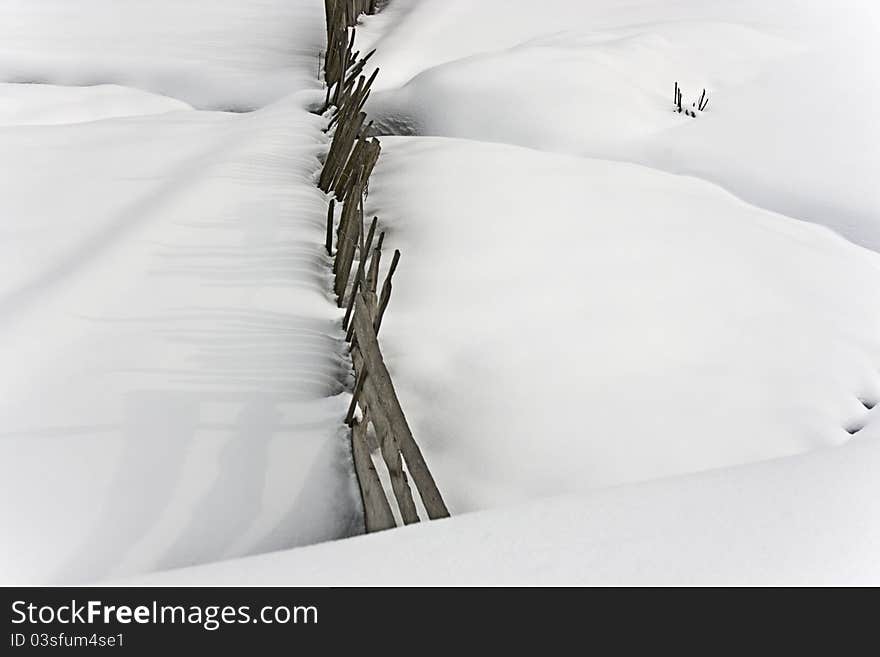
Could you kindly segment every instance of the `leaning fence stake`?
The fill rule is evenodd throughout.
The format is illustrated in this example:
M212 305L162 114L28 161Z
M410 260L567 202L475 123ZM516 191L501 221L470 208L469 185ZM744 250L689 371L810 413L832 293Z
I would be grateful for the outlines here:
M352 426L355 418L355 413L358 405L358 401L362 391L368 375L368 372L364 364L364 369L357 381L353 394L352 400L347 414L345 422L348 426Z
M383 317L389 303L392 290L392 278L398 266L401 255L400 251L396 250L390 267L383 285L379 306L374 326L377 336L381 327Z
M364 527L367 533L371 533L391 529L397 526L388 500L374 465L367 442L367 416L363 422L355 422L352 428L352 449L355 471L360 489L364 512Z
M361 291L365 291L367 288L367 284L363 270L359 269L358 272L359 276L360 276L350 298L350 303L354 301L359 295ZM347 344L350 343L352 351L357 345L356 337L354 334L354 323L352 320L348 326L345 340Z
M335 200L331 200L329 206L327 218L326 233L326 238L325 242L327 253L332 256L332 246L333 236L332 238L334 220L335 204Z
M354 306L354 300L358 292L358 289L364 279L364 271L374 236L375 231L377 226L378 218L374 216L366 242L362 242L360 246L361 256L353 288L350 295L345 315L343 321L343 329L348 331L349 323Z

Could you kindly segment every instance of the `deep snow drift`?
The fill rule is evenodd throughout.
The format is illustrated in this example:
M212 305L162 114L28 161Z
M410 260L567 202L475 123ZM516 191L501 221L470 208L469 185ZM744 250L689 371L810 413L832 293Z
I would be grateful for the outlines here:
M503 510L465 515L438 522L355 539L144 578L133 583L201 585L543 585L875 585L880 584L880 499L876 494L876 473L880 467L880 432L836 450L822 450L804 456L541 501Z
M874 3L855 0L840 2L689 0L682 2L601 0L594 2L547 0L538 8L528 0L397 0L382 15L369 19L359 38L363 47L377 47L376 64L383 69L369 107L382 128L393 133L451 136L503 142L568 153L637 162L714 181L753 204L832 227L854 241L880 251L880 192L874 182L880 166L880 79L873 67L880 58L880 8ZM706 113L695 120L671 112L674 81L682 84L688 105L706 88L711 99Z
M880 247L876 110L880 89L872 70L877 10L867 3L619 0L397 0L360 31L360 48L376 47L380 75L369 108L383 131L436 137L387 137L366 204L404 255L380 338L404 408L443 493L457 517L440 523L248 559L240 557L358 533L360 513L344 419L349 371L322 246L326 200L314 186L325 121L305 112L321 96L316 77L324 30L319 0L217 0L0 1L0 81L101 86L0 85L0 353L0 524L0 581L29 583L101 580L226 559L230 562L148 578L149 583L380 584L455 583L866 583L880 580L875 485L880 432L880 256L814 224L827 224L863 246ZM693 120L670 111L675 80L691 99L702 86L710 91L710 110ZM246 116L192 109L262 109Z
M383 345L405 409L453 512L470 511L550 495L781 456L848 441L880 396L880 255L847 242L827 229L752 207L711 184L634 165L579 158L502 145L450 139L396 137L383 139L383 154L371 185L367 211L381 216L389 227L388 245L404 253L390 313L383 324Z
M0 243L0 488L0 521L4 525L0 578L5 582L81 581L190 564L335 538L358 531L359 503L351 477L347 435L342 425L347 399L342 386L348 374L337 309L328 297L327 262L320 249L325 201L312 182L325 141L321 119L305 112L295 97L248 116L187 111L63 126L0 128L2 178L0 194L3 239Z
M328 261L322 249L326 200L313 183L326 142L323 119L305 111L319 94L307 89L248 115L195 111L184 101L143 91L169 91L200 105L258 105L301 88L317 87L311 67L323 31L321 3L117 2L3 2L0 6L0 78L113 83L79 88L28 84L0 84L0 348L0 523L4 528L0 556L0 581L8 583L81 582L205 562L348 536L359 531L361 513L343 420L349 397L344 388L349 374L338 310L329 295Z

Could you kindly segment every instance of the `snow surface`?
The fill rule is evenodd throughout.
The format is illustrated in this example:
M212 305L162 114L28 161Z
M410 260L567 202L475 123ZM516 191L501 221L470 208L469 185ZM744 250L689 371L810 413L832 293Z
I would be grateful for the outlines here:
M0 272L0 524L0 582L60 583L118 579L224 559L232 561L135 580L148 583L259 584L836 584L880 582L875 485L880 427L880 256L814 224L828 225L863 246L880 249L876 55L877 9L865 2L597 0L396 0L360 29L359 47L376 47L380 75L369 108L381 130L407 136L387 137L366 205L388 228L387 245L404 253L381 339L403 406L455 518L392 532L249 558L240 557L355 535L362 519L343 419L350 374L322 247L326 200L313 184L327 140L322 119L306 113L320 96L316 74L324 35L323 4L314 0L82 0L0 0L0 82L0 95ZM670 111L676 79L690 102L703 86L710 91L710 110L693 120ZM261 109L245 116L191 108Z
M183 101L117 85L81 87L5 84L0 87L0 290L0 525L0 582L29 584L83 582L193 564L344 537L362 531L360 502L352 472L348 434L344 426L349 370L338 310L330 297L329 262L322 249L326 200L314 183L325 147L324 120L305 111L318 95L311 90L295 93L252 114L194 111ZM207 25L178 23L178 31L159 30L156 19L183 18L207 3L93 3L64 11L59 3L4 3L3 31L13 29L15 40L1 39L21 66L33 65L23 41L46 44L47 32L26 21L46 17L49 32L70 30L69 39L45 51L67 65L85 77L57 81L151 82L152 66L163 59L144 53L112 60L118 71L95 66L90 58L116 37L101 20L123 19L124 48L145 49L149 38L168 39L166 52L182 57L164 90L182 85L200 102L262 101L285 92L272 75L250 71L268 93L264 98L217 67L209 44L169 46L172 36L209 38L214 25L240 37L240 44L263 42L266 35L240 28L272 23L253 5L251 19L233 3L213 3ZM316 2L303 29L320 36L322 7ZM225 93L213 99L190 80L202 76ZM277 16L279 35L291 38L286 10ZM240 55L271 64L272 59L246 48ZM290 81L307 80L311 70L291 69Z
M880 432L875 431L838 450L819 450L808 455L535 502L507 509L458 516L451 519L339 542L142 578L123 584L172 585L268 585L272 586L407 585L880 585L880 499L876 494L876 474L880 465Z
M324 5L320 0L78 0L0 0L0 80L8 82L35 82L65 85L121 84L175 97L201 108L250 110L281 98L293 91L318 87L318 56L324 46Z
M880 59L880 8L874 3L855 0L840 2L693 0L671 3L658 0L545 1L538 11L530 0L397 0L384 14L370 19L361 34L361 47L377 47L376 64L382 69L369 108L382 129L393 134L441 135L511 143L547 150L635 162L711 180L756 205L832 227L858 243L880 251L880 192L874 182L880 163L880 80L872 66ZM671 112L674 81L681 83L687 105L696 100L704 87L710 92L710 109L696 120Z
M95 121L108 118L145 115L192 109L188 104L178 100L116 85L101 85L90 87L68 87L38 84L18 84L0 83L0 126L23 125L56 125Z
M663 173L636 165L566 156L504 145L440 138L383 138L383 155L371 184L367 212L381 216L390 231L386 243L404 254L382 335L385 353L410 421L453 512L471 511L545 496L776 457L847 442L868 413L864 405L880 402L880 255L849 243L825 228L761 210L702 180Z

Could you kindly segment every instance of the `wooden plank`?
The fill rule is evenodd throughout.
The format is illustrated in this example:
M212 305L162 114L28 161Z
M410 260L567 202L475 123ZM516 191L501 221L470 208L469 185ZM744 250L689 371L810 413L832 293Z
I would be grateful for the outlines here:
M378 336L383 318L389 304L392 291L392 278L398 266L401 255L399 250L396 250L390 267L383 285L380 299L378 303L378 308L374 324L374 330Z
M357 62L350 70L347 74L344 84L347 86L351 86L357 78L363 71L366 65L375 53L376 49L375 48Z
M376 280L378 276L378 269L381 258L382 247L385 239L385 231L380 233L377 245L373 250L368 268L369 276L360 282L359 289L367 293L367 297L371 311L375 304L375 292ZM346 337L346 342L356 346L356 341L354 338L354 324L350 323ZM356 294L352 296L352 303L357 298Z
M403 520L405 524L413 524L420 521L410 487L403 467L399 445L384 416L381 412L377 412L380 407L375 387L367 380L360 397L360 403L364 413L368 413L378 438L383 459L387 466L395 498ZM364 365L363 356L359 348L355 347L351 353L356 370L363 369Z
M344 297L350 278L355 251L360 239L360 233L362 229L362 222L359 205L352 198L345 205L343 213L347 215L345 230L340 236L340 240L337 249L336 277L334 289L338 299L339 307L344 307Z
M344 202L339 225L337 229L337 241L336 260L334 264L334 273L338 274L341 264L348 256L348 251L352 246L351 242L347 240L350 233L351 224L359 220L358 205L353 203L345 203Z
M360 130L366 118L365 112L358 115L354 116L338 126L334 134L333 141L331 145L332 167L327 178L326 182L327 192L331 188L332 182L338 175L340 170L349 157L355 141L358 138Z
M385 422L377 417L373 423L379 437L382 456L388 470L393 492L404 524L408 525L420 522L417 509L415 504L410 486L403 468L403 463L399 446L388 426Z
M373 252L370 263L366 280L366 284L364 291L375 294L379 272L379 267L381 262L382 246L384 242L385 232L383 231L380 235L379 241L376 248ZM372 309L373 304L369 305Z
M339 169L348 158L351 152L354 143L366 118L366 114L361 112L355 121L339 126L333 138L328 156L319 181L319 187L325 192L329 192L333 181L338 173Z
M340 98L343 88L342 82L346 72L351 64L351 54L355 38L355 31L350 29L350 38L343 54L339 77L337 81L336 92L334 103L339 106L340 102ZM349 31L346 29L346 36L348 36Z
M365 277L365 273L366 262L369 256L378 222L378 217L374 217L372 221L366 241L361 243L360 248L360 258L353 289L348 302L345 315L343 319L343 330L348 330L349 324L354 307L354 302L361 283Z
M397 526L389 503L371 457L367 442L367 422L357 422L352 429L352 451L356 474L361 494L364 511L365 529L367 533L371 533L391 529Z
M354 390L352 396L352 400L347 415L345 423L350 426L352 426L355 420L355 415L361 393L368 378L369 373L367 369L362 367Z
M405 524L413 524L420 521L411 490L404 469L399 445L385 416L381 411L381 406L375 387L371 387L368 394L364 385L359 387L359 399L365 414L369 412L379 443L380 450L387 469L398 508ZM369 384L367 364L359 346L355 344L352 349L352 360L356 370L362 373L362 379L365 384ZM377 301L375 290L365 286L363 295L370 317L370 322L375 323L377 316ZM374 254L373 264L377 265L381 250ZM356 297L357 291L353 291L352 296Z
M343 82L343 95L349 100L352 96L348 93L352 88L354 83L360 76L367 62L377 50L374 49L354 65L347 74ZM331 128L339 121L341 121L340 115L340 111L344 103L340 103L337 108L325 132ZM329 108L329 86L328 88L328 96L325 102L324 112ZM378 67L372 76L373 80L378 71ZM369 83L366 88L369 90ZM364 104L362 100L361 106Z
M332 256L333 234L335 207L335 200L331 200L328 209L326 228L325 247L328 255Z
M366 140L358 139L355 144L346 162L342 168L336 180L330 183L331 188L338 199L345 201L348 189L349 181L354 174L355 170L363 166L367 145Z
M448 509L409 427L386 366L383 360L363 292L357 298L353 322L359 347L364 357L366 367L371 373L370 379L378 397L379 407L389 423L389 427L397 440L411 476L418 490L429 517L435 519L449 517Z

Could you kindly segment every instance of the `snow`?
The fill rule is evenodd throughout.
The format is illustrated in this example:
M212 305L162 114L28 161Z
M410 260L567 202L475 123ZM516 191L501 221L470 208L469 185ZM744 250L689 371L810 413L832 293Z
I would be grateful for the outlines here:
M116 85L99 85L92 87L65 87L37 84L16 84L0 83L0 126L23 125L54 125L87 122L110 118L156 114L191 109L189 105L178 100Z
M200 108L247 110L260 107L301 89L317 88L318 55L324 46L324 6L317 0L79 0L0 0L0 80L11 82L32 82L84 86L111 82L174 97Z
M876 473L880 465L880 433L876 432L838 450L820 450L809 455L534 502L512 508L458 516L446 520L334 543L135 579L120 583L154 585L384 586L563 585L789 585L877 585L880 581L880 502L876 493Z
M880 11L868 3L731 0L544 0L396 0L359 28L358 48L376 47L380 72L368 109L386 137L366 204L404 255L379 340L413 431L455 518L357 539L362 519L344 419L352 380L322 244L327 200L314 184L328 142L324 120L307 112L323 97L317 76L324 35L323 4L314 0L40 0L0 0L0 212L0 518L6 539L0 549L0 582L24 584L118 581L155 584L840 584L880 582L875 556L880 537L874 479L880 456L880 200L874 180L880 167L876 34ZM691 103L707 88L709 110L692 119L671 111L676 80Z
M317 97L313 82L250 115L192 110L184 101L114 84L84 87L2 84L0 92L0 210L0 500L0 520L6 537L0 550L0 582L23 584L90 582L341 538L363 531L344 418L348 402L349 365L340 328L341 313L330 297L329 260L322 251L326 200L314 182L326 146L325 120L306 111ZM24 3L14 25L45 8L57 29L74 25L86 33L99 25L45 4ZM209 48L176 81L188 86L187 75L214 75ZM85 57L69 65L102 81L126 80L94 68ZM260 100L230 78L217 78L232 103L237 94ZM20 55L28 33L39 43L46 37L24 29L8 47ZM139 68L122 58L114 64L138 78ZM306 80L311 71L295 69L295 78ZM144 38L161 31L143 24Z
M772 3L693 0L679 2L602 0L588 3L549 0L537 12L528 0L401 0L368 22L361 34L361 47L377 47L376 64L382 69L369 108L379 125L389 133L450 136L516 144L546 150L640 163L713 181L753 204L830 227L861 244L880 251L880 193L873 181L880 166L880 131L874 118L880 109L880 82L870 66L880 58L876 37L880 8L866 2L810 3L787 0ZM696 121L671 112L674 81L681 83L688 106L706 88L711 96L709 110Z
M849 441L849 429L867 414L862 401L880 402L880 257L820 227L755 208L706 182L633 165L560 155L505 145L439 138L384 137L383 154L371 185L366 211L380 216L390 231L385 244L404 253L381 338L389 365L410 422L454 514L565 493L777 457Z

